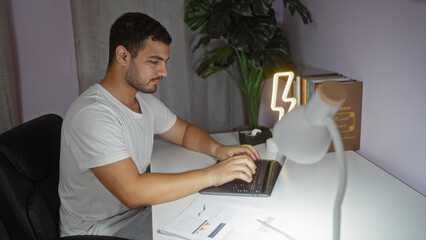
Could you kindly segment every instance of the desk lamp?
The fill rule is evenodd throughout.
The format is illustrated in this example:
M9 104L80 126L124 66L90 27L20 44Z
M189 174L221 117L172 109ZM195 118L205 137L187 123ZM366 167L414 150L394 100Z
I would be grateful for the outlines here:
M291 160L303 164L312 164L321 160L326 153L332 139L336 153L339 170L339 183L334 205L333 226L333 239L338 240L340 236L340 216L341 206L346 186L346 178L347 172L343 144L338 130L333 118L336 113L345 100L346 96L345 88L340 84L335 81L327 81L322 83L307 105L302 105L292 111L287 113L283 118L276 123L273 129L273 137L279 149L280 153L286 156Z

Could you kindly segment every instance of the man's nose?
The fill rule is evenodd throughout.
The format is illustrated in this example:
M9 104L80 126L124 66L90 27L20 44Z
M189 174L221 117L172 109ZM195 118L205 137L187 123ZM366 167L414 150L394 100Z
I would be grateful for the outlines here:
M163 77L166 77L168 74L166 63L164 63L160 68L158 72L159 75Z

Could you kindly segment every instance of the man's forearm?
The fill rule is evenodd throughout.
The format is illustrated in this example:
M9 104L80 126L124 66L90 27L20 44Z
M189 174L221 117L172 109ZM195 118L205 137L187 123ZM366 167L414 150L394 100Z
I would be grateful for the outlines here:
M188 123L180 118L177 118L176 122L170 130L164 133L160 134L160 136L169 141L183 146L191 150L196 151L210 155L219 159L220 160L224 160L235 155L248 154L253 160L261 158L255 148L249 145L240 145L226 146L219 143L215 140L207 133L203 130L196 126Z
M171 174L161 173L146 173L140 174L135 164L131 158L127 158L120 161L91 169L100 182L119 200L125 205L130 208L134 208L144 206L162 203L178 199L191 194L216 183L212 173L212 168L190 171L182 173Z
M207 154L212 156L217 157L217 150L221 145L215 140L207 133L198 127L194 125L189 124L185 132L184 138L183 139L182 144L185 148Z
M141 175L139 181L140 185L140 189L145 189L142 191L138 190L134 192L134 195L130 195L128 199L133 199L135 204L130 207L137 207L141 205L153 205L176 200L194 193L206 187L212 186L212 179L209 178L208 169L203 169L199 170L195 170L187 172L174 174L154 173L146 173ZM138 196L140 199L134 199L134 196Z

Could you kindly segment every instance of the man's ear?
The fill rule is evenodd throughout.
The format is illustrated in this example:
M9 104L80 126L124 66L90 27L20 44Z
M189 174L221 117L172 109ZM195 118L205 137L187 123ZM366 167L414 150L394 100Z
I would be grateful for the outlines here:
M115 51L115 55L117 62L121 65L125 66L129 63L131 59L131 55L130 54L124 46L120 45L116 47Z

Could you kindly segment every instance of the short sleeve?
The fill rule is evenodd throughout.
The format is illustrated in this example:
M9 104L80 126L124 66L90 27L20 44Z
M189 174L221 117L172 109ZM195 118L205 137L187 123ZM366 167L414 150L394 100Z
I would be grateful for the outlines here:
M152 95L144 95L145 100L146 100L149 105L153 119L154 127L154 134L161 134L169 130L174 124L176 122L177 116L166 107L162 102Z
M94 105L96 106L89 106L80 110L71 120L68 129L68 136L67 141L80 169L97 167L118 161L130 157L126 147L121 124L116 114L105 106Z

